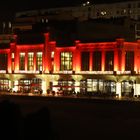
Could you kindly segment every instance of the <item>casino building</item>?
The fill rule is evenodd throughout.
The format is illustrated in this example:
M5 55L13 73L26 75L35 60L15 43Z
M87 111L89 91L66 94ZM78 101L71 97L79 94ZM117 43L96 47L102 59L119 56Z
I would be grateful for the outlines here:
M68 94L74 92L84 94L101 95L106 94L112 96L116 95L120 96L130 96L133 92L135 96L140 95L140 39L135 42L126 42L124 38L119 38L111 42L99 42L83 43L78 40L75 41L73 46L57 46L57 41L51 41L49 37L51 35L48 33L43 33L44 42L37 44L18 44L17 40L18 36L13 34L12 40L9 44L1 43L0 46L0 91L5 92L11 89L15 92L26 93L34 93L38 90L42 90L42 94L46 94L47 90L57 91L62 90Z

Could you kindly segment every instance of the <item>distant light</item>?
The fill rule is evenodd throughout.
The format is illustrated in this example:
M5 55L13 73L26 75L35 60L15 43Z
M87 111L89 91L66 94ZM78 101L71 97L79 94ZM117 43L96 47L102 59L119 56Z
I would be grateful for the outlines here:
M83 2L83 6L86 6L85 2L84 4Z
M46 19L46 23L48 23L48 19Z
M126 9L124 9L123 12L126 13Z
M11 22L8 23L9 28L13 27L12 26Z
M87 2L82 4L82 6L86 6L90 5L90 2L88 0Z
M44 23L44 19L41 19L42 23Z
M106 11L101 11L101 15L103 15L103 16L107 14Z
M86 2L88 6L90 3L89 1Z

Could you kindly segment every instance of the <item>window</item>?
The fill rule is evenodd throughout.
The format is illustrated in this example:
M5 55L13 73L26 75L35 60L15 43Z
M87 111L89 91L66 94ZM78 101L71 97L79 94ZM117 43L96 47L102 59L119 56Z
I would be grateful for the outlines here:
M81 80L80 83L80 92L84 94L85 92L86 94L87 88L87 81L85 80Z
M107 80L109 81L104 81L104 93L116 93L116 82L114 81Z
M29 93L31 89L31 79L20 79L19 82L19 90L20 92Z
M42 87L42 80L37 78L33 78L31 81L31 89L33 93L41 91Z
M38 52L36 56L36 70L41 71L42 71L42 52Z
M54 52L55 51L51 52L51 58L54 58Z
M73 80L59 80L58 83L60 89L67 92L73 91L75 90L74 86L75 88L74 84L75 86L75 81Z
M133 81L122 81L121 85L122 87L122 96L129 96L129 93L133 92L132 91L133 85Z
M81 70L84 71L89 71L89 52L82 52L81 57Z
M116 82L115 81L107 80L104 81L103 79L87 79L84 84L84 86L82 85L81 88L82 90L85 85L86 88L87 86L86 90L87 88L87 92L98 93L105 93L109 95L114 95L116 92Z
M19 70L25 70L25 53L20 53L19 68Z
M29 71L33 70L33 65L34 63L33 62L34 58L33 60L34 54L32 53L28 53L28 69Z
M0 54L0 70L7 70L8 64L8 55L6 54Z
M99 51L95 51L93 54L93 63L92 67L93 65L92 70L95 71L101 71L101 52Z
M114 52L112 51L108 51L107 53L106 51L105 60L105 71L113 71L114 69Z
M0 91L8 91L9 87L9 80L7 79L0 79Z
M12 53L12 59L14 59L14 53Z
M131 71L132 70L133 72L134 68L134 52L132 51L127 51L125 55L125 70L127 71Z
M72 70L72 52L61 52L60 59L60 70Z
M103 82L104 83L102 79L87 79L87 92L103 92L103 84L104 86Z

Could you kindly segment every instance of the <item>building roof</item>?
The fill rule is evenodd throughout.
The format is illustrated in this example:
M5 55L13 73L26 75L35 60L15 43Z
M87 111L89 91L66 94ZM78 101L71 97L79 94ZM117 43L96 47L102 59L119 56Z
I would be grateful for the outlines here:
M44 43L44 37L43 33L35 33L27 32L23 32L18 34L17 35L17 44L37 44Z
M135 25L134 24L134 23L130 21L129 22L127 18L118 18L114 19L101 19L85 21L81 22L75 21L68 22L68 21L55 22L50 24L50 29L49 31L51 36L51 40L57 41L56 42L58 46L69 46L74 45L75 40L79 40L82 42L94 42L111 41L115 40L117 38L124 38L128 41L135 41L135 34L134 27L130 27Z

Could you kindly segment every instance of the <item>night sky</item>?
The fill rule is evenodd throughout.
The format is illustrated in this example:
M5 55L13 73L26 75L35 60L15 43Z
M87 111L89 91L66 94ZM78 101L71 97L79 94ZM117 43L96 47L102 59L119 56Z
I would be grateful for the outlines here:
M48 8L53 7L70 6L76 6L80 5L86 1L88 0L1 0L0 7L0 21L8 19L13 17L13 16L16 11L20 11L34 9ZM96 3L106 3L110 2L125 1L129 1L127 0L89 0L91 4Z

